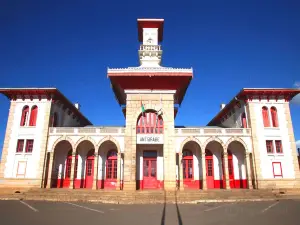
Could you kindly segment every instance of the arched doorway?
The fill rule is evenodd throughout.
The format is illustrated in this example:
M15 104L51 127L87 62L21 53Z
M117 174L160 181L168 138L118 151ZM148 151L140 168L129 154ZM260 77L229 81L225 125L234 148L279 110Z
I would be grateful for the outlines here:
M163 140L164 126L164 122L162 117L160 113L154 110L147 110L139 115L136 125L137 140L136 153L136 185L137 189L162 189L164 186L164 176L163 143L159 140Z
M228 170L230 187L233 188L246 188L248 187L247 182L247 175L245 159L245 155L246 151L243 145L243 144L238 141L232 141L228 146L228 151L227 149L228 155Z
M68 141L64 140L57 143L57 144L54 149L54 159L52 171L51 176L51 187L54 188L68 188L70 184L71 175L72 155L72 147L71 145Z
M219 189L221 188L225 188L225 179L223 171L224 171L224 161L223 148L221 144L217 141L214 140L209 142L206 146L205 152L206 170L207 187L208 189L213 188Z
M119 150L117 146L113 141L109 140L107 140L102 143L99 148L98 153L99 157L99 161L98 166L99 164L98 178L97 187L101 189L120 189L121 187L121 179L119 178L120 180L120 186L118 186L118 177L122 177L121 176L121 172L122 170L121 166L122 158L118 162L118 154ZM117 165L120 164L119 166Z
M83 140L85 141L80 142L76 149L76 153L74 175L75 179L74 180L74 188L92 188L93 186L94 172L94 167L95 159L95 152L93 143L87 140Z
M115 150L110 150L107 155L106 166L106 172L105 187L108 188L116 188L117 182L117 151Z
M201 149L199 145L196 141L191 140L185 143L182 150L182 159L179 174L180 179L182 179L182 181L181 185L183 185L184 189L200 189L201 187L202 180L203 176L202 171L202 162L200 159Z

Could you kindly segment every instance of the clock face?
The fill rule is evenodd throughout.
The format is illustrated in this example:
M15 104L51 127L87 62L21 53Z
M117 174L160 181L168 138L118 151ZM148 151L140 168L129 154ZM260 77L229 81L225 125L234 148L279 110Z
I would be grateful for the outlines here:
M147 41L148 44L152 44L153 41L150 37Z

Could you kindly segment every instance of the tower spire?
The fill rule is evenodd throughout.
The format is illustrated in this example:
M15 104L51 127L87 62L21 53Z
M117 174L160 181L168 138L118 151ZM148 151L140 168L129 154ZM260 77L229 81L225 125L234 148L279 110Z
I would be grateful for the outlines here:
M162 42L163 33L163 29L164 19L139 19L137 20L138 24L138 30L139 42L141 42L139 52L138 50L139 55L140 67L160 67L161 65L161 61L162 51L161 47L160 42Z

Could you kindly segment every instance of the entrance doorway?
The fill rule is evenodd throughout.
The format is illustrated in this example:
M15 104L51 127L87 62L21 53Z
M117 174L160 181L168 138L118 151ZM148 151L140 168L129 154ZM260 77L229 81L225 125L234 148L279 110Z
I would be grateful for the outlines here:
M94 150L90 150L87 155L86 162L85 180L85 188L92 188L93 183L94 167Z
M143 154L143 188L146 189L156 189L157 187L157 152L155 151L144 151Z
M194 180L193 177L193 154L192 152L188 150L184 150L183 153L182 165L183 169L183 179L184 187L188 187L188 188L192 187L193 183L191 182Z
M213 155L210 150L205 149L207 150L205 152L206 168L206 176L207 184L207 188L214 188L214 170L213 159Z

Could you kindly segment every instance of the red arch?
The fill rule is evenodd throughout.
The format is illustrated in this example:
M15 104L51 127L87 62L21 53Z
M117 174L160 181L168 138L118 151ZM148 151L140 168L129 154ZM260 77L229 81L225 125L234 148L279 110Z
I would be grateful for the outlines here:
M241 118L242 122L242 126L243 128L247 128L247 123L245 111L243 114L242 112Z
M20 126L25 126L26 124L29 112L29 106L25 105L27 106L24 106L22 110L22 114L20 124Z
M147 133L151 134L156 133L162 134L164 129L164 123L162 117L159 115L157 115L157 112L153 111L149 111L142 113L139 117L137 123L137 133Z

